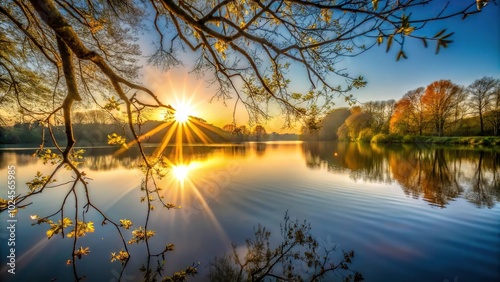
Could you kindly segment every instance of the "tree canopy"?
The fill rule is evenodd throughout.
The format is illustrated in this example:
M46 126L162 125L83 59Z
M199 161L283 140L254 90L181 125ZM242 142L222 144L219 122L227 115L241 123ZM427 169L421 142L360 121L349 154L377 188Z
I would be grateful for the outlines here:
M169 1L165 0L135 1L93 1L89 0L73 1L56 0L28 1L17 0L0 5L2 25L1 87L4 101L16 102L23 113L38 113L36 119L45 119L61 107L63 99L94 101L102 95L106 98L116 95L125 105L129 115L147 105L168 108L168 101L162 101L152 91L136 82L140 49L136 39L140 32L153 32L157 51L150 54L148 62L166 69L180 65L183 51L189 51L196 56L194 70L200 74L211 73L210 80L219 86L215 96L225 99L235 97L235 103L243 103L253 118L257 119L268 116L266 104L272 101L280 105L285 118L285 125L308 114L308 108L315 104L326 107L340 94L351 100L349 90L366 85L363 77L352 77L346 70L335 67L343 57L355 56L377 45L384 44L388 50L395 45L400 49L397 58L407 58L404 47L408 39L415 39L427 45L434 41L437 49L448 46L452 33L442 31L432 36L423 28L431 21L444 20L454 16L465 17L478 11L475 0L464 4L462 10L448 11L446 3L432 4L441 9L431 16L419 16L418 9L434 1L425 0L391 1L275 1ZM311 92L303 94L295 93L289 86L292 72L297 71L297 66L302 66L303 74L309 80Z

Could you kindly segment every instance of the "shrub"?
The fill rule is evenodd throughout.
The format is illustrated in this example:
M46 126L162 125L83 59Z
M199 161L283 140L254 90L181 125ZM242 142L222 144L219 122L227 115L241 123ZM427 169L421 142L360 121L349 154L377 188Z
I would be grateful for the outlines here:
M379 133L372 137L371 142L376 143L386 143L387 137L387 135L382 133Z
M370 128L366 128L362 130L361 130L358 136L357 140L361 142L370 142L374 134L372 130Z
M415 143L416 139L416 136L410 135L406 135L402 138L402 142L405 143Z
M371 142L376 143L399 143L403 142L403 138L401 135L393 134L389 134L387 135L385 134L380 133L376 135L371 139Z

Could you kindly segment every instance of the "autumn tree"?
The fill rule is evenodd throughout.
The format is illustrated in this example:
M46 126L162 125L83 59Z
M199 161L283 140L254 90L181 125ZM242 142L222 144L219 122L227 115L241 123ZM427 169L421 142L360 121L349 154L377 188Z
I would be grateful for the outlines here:
M443 136L444 132L445 124L447 124L453 116L455 112L454 111L459 103L464 102L461 100L464 89L448 80L440 80L432 83L427 86L424 94L422 97L422 102L424 105L425 113L429 118L434 127L434 132L439 136Z
M409 91L395 104L394 112L390 119L390 132L407 134L409 133L423 135L425 124L424 105L422 101L422 98L425 92L425 87L419 87L419 88Z
M480 131L480 135L484 135L484 115L486 111L490 109L490 106L493 101L494 92L500 83L500 79L496 79L492 77L484 77L474 81L474 82L467 87L467 90L469 97L470 104L473 109L475 114L479 115Z
M339 128L337 133L339 140L355 141L358 137L361 131L366 128L369 128L371 119L370 115L362 110L360 106L356 106L351 109L351 114L344 122Z

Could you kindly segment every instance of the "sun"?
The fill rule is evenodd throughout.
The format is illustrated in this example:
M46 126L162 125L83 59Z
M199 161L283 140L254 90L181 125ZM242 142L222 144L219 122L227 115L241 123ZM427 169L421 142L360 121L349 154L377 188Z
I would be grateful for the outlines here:
M176 122L180 123L184 123L188 121L192 113L192 110L190 106L186 104L183 103L178 105L175 108L174 118Z
M176 166L173 166L172 171L174 175L178 180L182 181L187 177L189 169L188 166L184 165L180 165Z

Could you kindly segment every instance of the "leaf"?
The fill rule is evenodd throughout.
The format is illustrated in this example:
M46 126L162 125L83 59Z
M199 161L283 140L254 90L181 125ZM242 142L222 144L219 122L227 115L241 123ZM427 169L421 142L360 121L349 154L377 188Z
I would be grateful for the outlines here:
M446 30L447 29L444 29L440 31L432 38L436 38L443 34Z
M407 59L407 57L403 51L401 49L399 53L398 53L396 61L399 61L402 56L404 59Z
M80 260L82 256L83 255L88 255L90 252L89 247L83 248L84 247L80 247L79 249L74 252L74 256L77 256Z
M405 29L404 27L403 33L407 36L411 34L414 30L416 28L412 27L406 27Z
M129 257L129 253L125 251L122 248L117 255L115 252L112 252L111 255L111 262L113 262L117 260L121 262L123 264L127 261Z
M484 8L487 5L488 1L489 0L476 0L476 4L478 11L481 11L483 7Z
M380 33L377 39L377 44L380 45L383 43L383 35L384 34Z
M423 43L425 48L429 47L428 46L427 40L424 38L422 38Z
M390 35L389 36L387 41L387 45L386 52L389 52L391 46L393 41L393 37L394 35L392 34Z
M453 35L455 33L453 32L450 33L442 37L441 38L441 39L445 39Z
M132 221L131 221L127 219L120 219L120 226L124 228L124 229L128 229L133 225Z
M90 221L88 222L78 221L78 222L75 228L71 232L66 235L70 238L77 236L76 237L78 238L86 235L86 233L92 233L95 231L94 224L94 223Z
M59 220L57 224L53 223L50 220L49 223L51 227L50 229L46 231L46 235L48 238L49 239L54 235L58 234L65 228L72 225L72 221L68 218L67 217L62 220L64 221Z
M373 9L376 10L378 9L378 0L372 0Z

